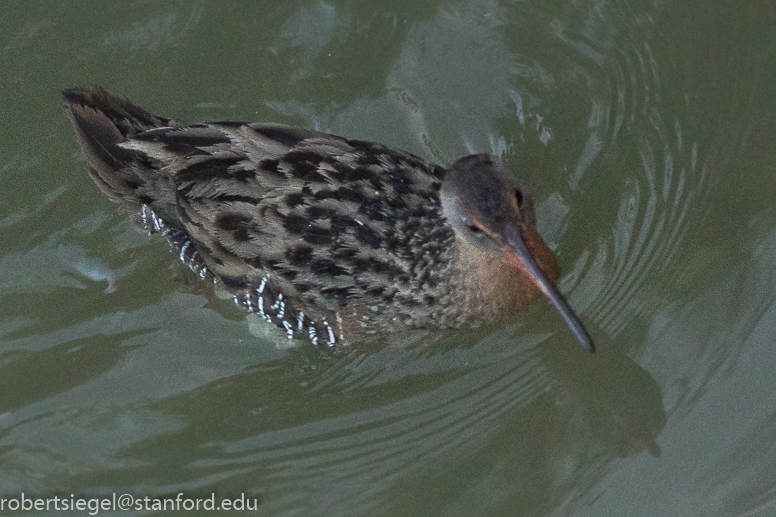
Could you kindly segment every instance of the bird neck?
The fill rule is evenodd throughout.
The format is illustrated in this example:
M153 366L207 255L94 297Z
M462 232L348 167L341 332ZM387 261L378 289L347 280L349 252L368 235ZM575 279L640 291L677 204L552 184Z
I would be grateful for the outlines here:
M479 321L486 323L507 320L526 307L535 299L540 296L541 292L531 279L520 269L493 252L477 247L463 238L456 236L454 259L452 266L451 282L456 284L454 291L459 292L459 305L462 311L461 317L465 320ZM554 284L562 272L554 255L537 233L535 238L530 239L533 254L542 271Z

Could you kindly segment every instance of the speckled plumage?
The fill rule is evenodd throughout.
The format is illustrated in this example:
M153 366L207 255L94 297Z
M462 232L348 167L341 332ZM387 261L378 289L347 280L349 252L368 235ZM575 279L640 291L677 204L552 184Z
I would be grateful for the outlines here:
M302 336L318 343L332 344L368 333L413 326L444 328L493 322L515 313L540 293L519 269L458 237L443 208L441 191L447 170L407 153L377 144L273 124L224 122L183 126L171 120L154 116L99 89L62 92L91 163L94 182L142 228L165 234L184 262L202 277L216 281L233 294L236 301L286 331L289 338ZM528 195L518 190L521 215L531 233L527 241L545 274L555 283L560 272L557 262L533 229L533 209ZM476 155L468 159L488 163L491 157ZM512 287L518 292L504 294L502 289Z

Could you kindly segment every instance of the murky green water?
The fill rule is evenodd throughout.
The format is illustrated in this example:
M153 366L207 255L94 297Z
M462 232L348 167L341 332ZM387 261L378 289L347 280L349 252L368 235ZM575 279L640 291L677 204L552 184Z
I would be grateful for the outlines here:
M7 2L0 5L0 87L3 93L0 153L0 497L104 497L126 493L139 497L259 497L261 515L413 515L768 516L776 514L776 168L776 6L772 1L469 1L449 2ZM151 110L181 120L260 120L294 124L393 145L446 165L468 152L498 153L533 190L542 233L566 270L561 286L597 341L599 354L585 353L546 301L539 301L510 326L472 331L398 334L358 348L325 350L252 335L242 312L195 281L161 240L136 232L92 183L57 91L65 87L101 85Z

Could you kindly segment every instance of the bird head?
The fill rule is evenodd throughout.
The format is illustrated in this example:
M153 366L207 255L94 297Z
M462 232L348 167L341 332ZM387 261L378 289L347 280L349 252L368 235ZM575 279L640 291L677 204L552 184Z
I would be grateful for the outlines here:
M545 246L535 227L535 218L532 198L525 188L501 160L486 154L478 154L461 158L452 165L444 177L441 189L441 199L443 212L457 236L484 253L491 254L521 270L555 306L582 345L594 352L594 343L576 314L552 281L547 277L537 254L540 245Z

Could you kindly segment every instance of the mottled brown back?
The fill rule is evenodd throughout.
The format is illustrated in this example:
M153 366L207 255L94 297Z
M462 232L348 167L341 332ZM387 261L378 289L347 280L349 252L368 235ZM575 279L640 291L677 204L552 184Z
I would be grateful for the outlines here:
M223 284L248 308L285 329L290 335L301 332L315 342L339 340L344 328L362 328L367 332L420 322L441 327L462 324L461 316L449 310L456 303L447 287L454 234L442 215L439 194L444 169L426 163L418 157L376 144L272 124L214 123L182 127L99 91L70 90L64 93L92 166L94 182L140 226L151 232L163 232L194 271Z

